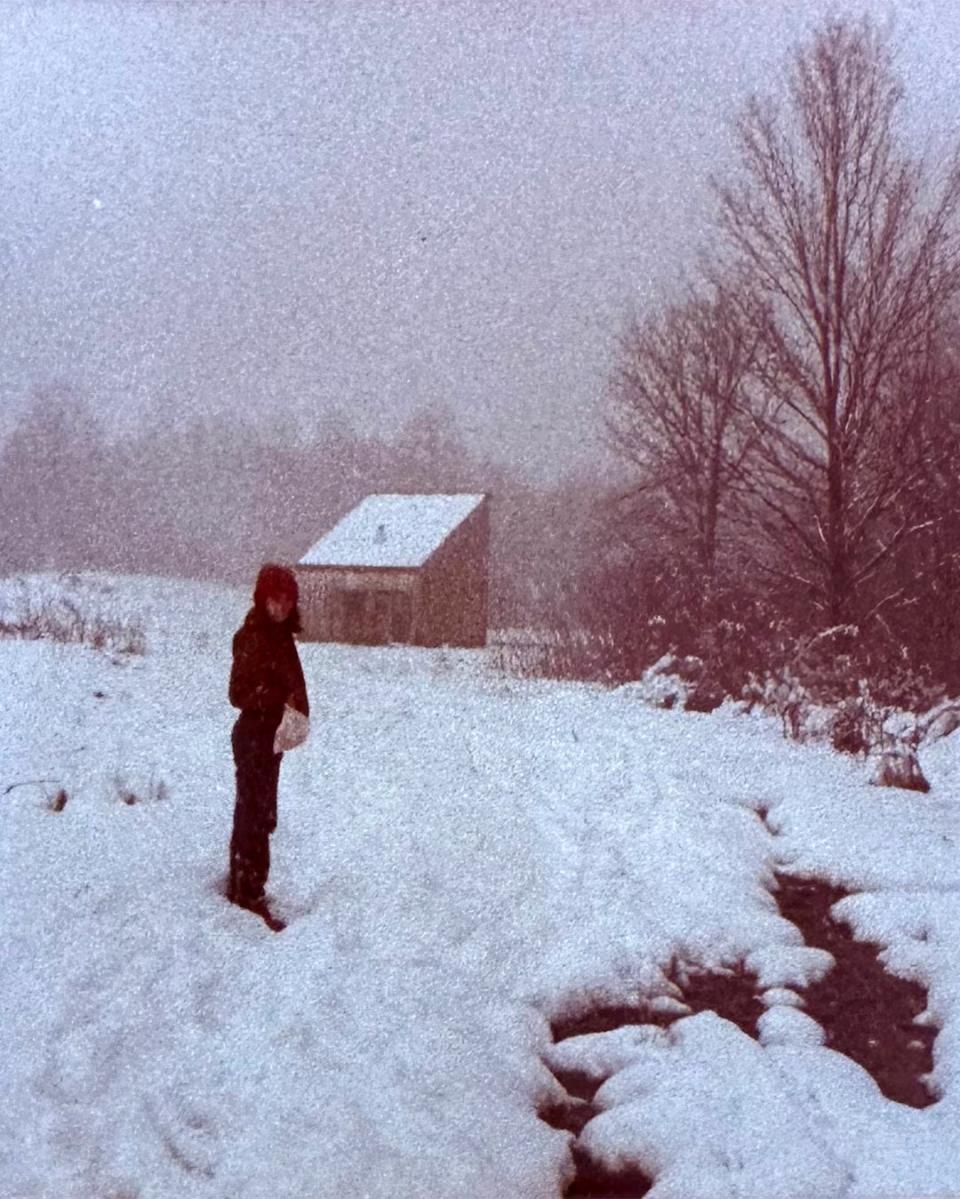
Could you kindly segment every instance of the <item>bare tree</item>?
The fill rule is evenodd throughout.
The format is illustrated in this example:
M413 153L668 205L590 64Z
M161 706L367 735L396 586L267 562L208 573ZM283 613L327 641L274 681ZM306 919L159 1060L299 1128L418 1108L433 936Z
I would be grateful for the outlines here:
M932 405L943 357L938 351L960 289L960 170L955 159L935 185L931 171L901 149L897 120L903 94L886 44L869 23L829 23L793 60L784 107L753 99L737 124L740 171L717 188L724 268L737 271L740 318L758 334L753 415L758 450L744 465L753 535L766 550L757 560L803 591L831 623L863 622L898 597L875 586L889 557L925 527L921 499L929 464L939 450Z
M755 364L758 336L738 320L729 296L719 287L711 297L695 296L644 322L634 322L621 341L620 361L611 383L608 429L613 447L635 470L636 483L622 499L641 505L645 523L673 553L687 560L706 596L716 583L718 559L737 484L749 459L753 437L743 419L745 380Z
M937 678L953 688L960 687L960 610L954 599L960 590L960 489L958 485L960 454L960 321L953 328L950 343L945 345L937 373L944 385L932 395L927 420L936 433L937 452L930 455L922 491L912 515L915 523L923 523L925 527L908 541L878 569L877 584L881 595L896 595L898 603L886 605L885 618L899 645L908 645L915 660L930 665ZM891 528L904 517L896 509L890 517Z

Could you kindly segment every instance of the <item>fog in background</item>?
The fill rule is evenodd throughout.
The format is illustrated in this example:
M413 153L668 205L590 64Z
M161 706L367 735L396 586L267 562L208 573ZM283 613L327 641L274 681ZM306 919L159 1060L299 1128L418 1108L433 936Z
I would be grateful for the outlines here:
M953 0L842 3L745 0L703 2L375 3L102 3L74 2L0 6L0 120L4 186L1 192L0 489L5 521L0 570L66 563L243 576L262 554L298 554L362 493L388 486L491 489L527 518L523 538L548 558L572 535L569 511L543 497L559 486L569 496L616 472L603 443L599 404L624 318L676 289L698 246L710 243L708 176L730 160L729 122L750 90L777 90L787 52L827 15L867 13L893 33L916 148L936 151L958 128L956 71L960 10Z

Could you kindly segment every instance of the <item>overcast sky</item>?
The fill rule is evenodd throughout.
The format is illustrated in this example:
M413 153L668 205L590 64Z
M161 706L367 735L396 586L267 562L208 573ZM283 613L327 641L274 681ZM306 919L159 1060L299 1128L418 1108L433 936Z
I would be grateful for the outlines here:
M788 49L827 13L870 13L884 26L892 21L916 134L940 146L960 128L960 7L955 0L837 3L814 0L593 0L287 3L283 0L24 4L0 4L0 150L2 161L0 396L7 425L32 386L66 380L116 427L161 402L174 418L233 409L301 422L340 406L365 426L394 425L412 407L434 400L451 404L469 437L543 473L589 446L614 334L626 310L670 287L707 229L706 176L729 160L728 121L751 89L776 89Z

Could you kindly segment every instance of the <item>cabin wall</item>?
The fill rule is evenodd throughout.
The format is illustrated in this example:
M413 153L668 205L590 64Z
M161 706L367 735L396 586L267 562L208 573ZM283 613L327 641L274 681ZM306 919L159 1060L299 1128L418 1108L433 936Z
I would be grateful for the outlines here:
M479 647L486 644L489 600L489 509L485 500L449 537L423 568L416 640L419 644Z
M307 641L330 641L354 644L384 644L393 641L409 641L415 627L418 587L417 573L411 570L359 569L344 567L313 567L300 565L296 569L300 591L301 639Z

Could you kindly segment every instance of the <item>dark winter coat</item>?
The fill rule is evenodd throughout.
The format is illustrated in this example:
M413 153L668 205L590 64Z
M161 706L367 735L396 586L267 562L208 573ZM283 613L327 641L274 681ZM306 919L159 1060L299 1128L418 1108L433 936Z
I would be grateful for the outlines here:
M252 713L279 724L285 703L289 703L309 717L309 706L304 677L293 635L294 615L283 622L276 622L264 611L255 605L248 613L243 624L233 637L233 660L229 684L229 699L231 704L245 713Z

